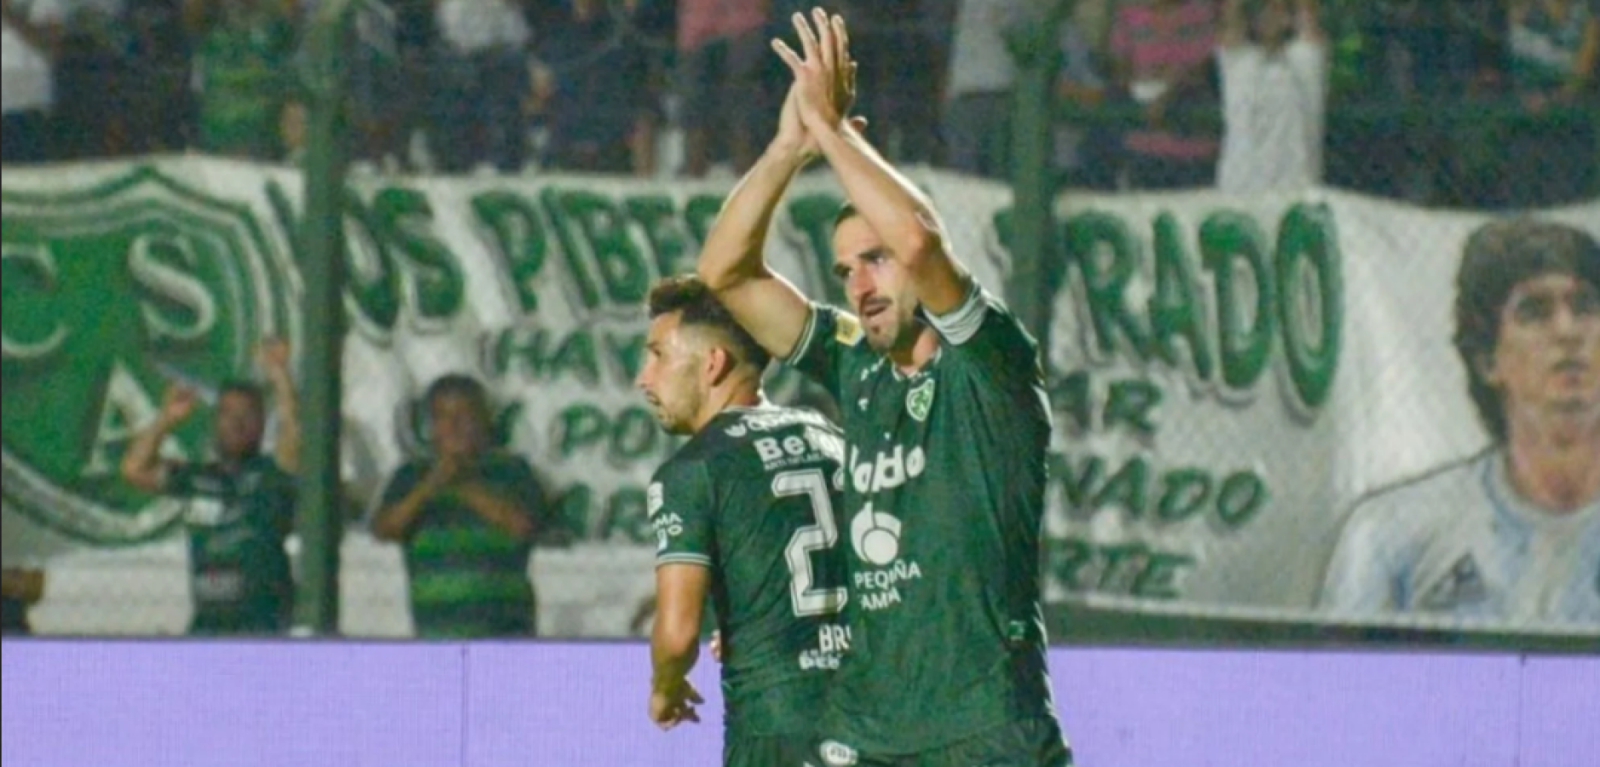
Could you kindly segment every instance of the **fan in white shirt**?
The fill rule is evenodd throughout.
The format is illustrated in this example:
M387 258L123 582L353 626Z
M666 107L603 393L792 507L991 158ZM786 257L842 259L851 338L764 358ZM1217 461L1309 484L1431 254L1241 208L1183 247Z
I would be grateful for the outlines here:
M1469 374L1469 388L1484 425L1497 444L1479 456L1375 495L1359 503L1346 524L1329 569L1321 599L1324 608L1353 618L1410 612L1523 626L1600 627L1600 245L1588 234L1573 227L1523 218L1491 222L1470 237L1458 276L1456 347Z
M1244 194L1268 191L1293 191L1321 182L1328 74L1328 52L1314 0L1226 0L1218 53L1225 128L1218 170L1218 186L1224 192Z

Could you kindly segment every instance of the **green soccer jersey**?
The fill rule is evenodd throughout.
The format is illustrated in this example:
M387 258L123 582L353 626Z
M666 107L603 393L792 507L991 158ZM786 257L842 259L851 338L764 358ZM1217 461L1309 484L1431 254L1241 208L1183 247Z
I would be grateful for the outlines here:
M165 492L186 499L184 518L188 534L192 598L195 610L189 631L196 634L271 634L287 630L291 617L293 582L284 543L292 528L296 494L295 481L269 457L257 455L246 460L234 471L215 463L178 465L169 470Z
M425 638L531 636L536 633L535 597L528 573L532 542L520 540L485 521L448 487L426 502L420 517L406 533L404 549L415 634ZM527 463L517 456L493 452L463 472L495 493L514 501L530 514L537 528L545 512L543 490ZM400 467L382 494L381 507L389 506L408 496L430 471L432 461L417 460Z
M852 632L852 647L834 681L820 736L871 754L911 754L932 749L1007 723L1053 714L1040 597L1040 542L1051 420L1036 343L1005 308L976 285L962 306L947 316L928 319L941 337L937 354L915 374L904 375L868 345L855 317L817 305L789 363L829 388L841 409L849 452L841 525L848 538L849 602L845 619Z
M648 509L658 541L657 564L688 563L711 568L711 599L723 640L722 682L730 737L808 733L814 730L828 680L850 640L835 618L847 598L835 511L843 450L842 433L827 419L811 410L767 406L729 409L718 415L657 470L648 491Z

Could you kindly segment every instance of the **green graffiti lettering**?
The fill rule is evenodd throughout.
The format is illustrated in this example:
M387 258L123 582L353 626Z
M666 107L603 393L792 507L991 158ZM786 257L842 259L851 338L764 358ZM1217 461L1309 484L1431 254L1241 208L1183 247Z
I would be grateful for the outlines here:
M1177 522L1187 519L1202 510L1210 499L1213 481L1209 473L1196 469L1180 469L1165 473L1162 478L1162 488L1157 507L1158 518L1164 522Z
M833 222L843 202L835 195L823 193L814 193L795 196L786 207L789 220L812 256L824 295L821 300L841 306L846 301L843 286L839 281L831 278L834 255L832 246Z
M1134 579L1130 593L1133 597L1163 600L1177 599L1180 595L1176 583L1179 573L1184 569L1192 567L1195 561L1192 557L1156 551L1151 551L1142 570Z
M1091 507L1095 510L1119 506L1135 517L1141 516L1148 507L1148 489L1149 463L1142 457L1134 457L1125 463L1106 483L1094 497Z
M562 244L571 263L581 259L577 238L570 235L575 226L596 268L605 291L604 299L617 306L636 306L644 300L651 278L651 271L628 232L627 221L615 203L609 198L587 190L556 191L547 189L543 196L547 205L559 211L557 229L563 233ZM596 309L602 297L591 285L581 290L586 306ZM584 279L588 279L588 270L584 270Z
M1160 403L1163 397L1161 389L1152 382L1134 379L1115 381L1110 386L1109 395L1104 414L1104 429L1109 431L1120 425L1125 425L1135 432L1146 436L1155 434L1155 425L1151 418L1151 413Z
M677 211L672 199L664 195L627 197L623 204L628 214L643 230L653 255L657 275L667 276L688 273L694 270L694 252L686 231L677 216Z
M557 376L568 374L572 375L585 384L593 386L599 384L601 380L600 364L593 336L589 331L579 331L566 336L550 360L551 375Z
M644 333L620 335L608 331L604 336L604 344L608 355L621 373L625 381L633 381L642 366L647 337Z
M709 232L720 212L725 200L723 195L703 193L692 196L685 205L684 215L685 223L690 233L698 243L706 242Z
M1129 309L1126 293L1138 270L1141 244L1121 218L1101 212L1088 212L1072 217L1066 224L1066 248L1070 266L1075 266L1082 277L1090 319L1099 351L1107 356L1115 353L1117 335L1123 336L1134 354L1144 361L1149 361L1150 335Z
M1253 472L1240 472L1229 476L1224 482L1218 493L1216 509L1218 519L1230 530L1238 530L1253 520L1267 501L1268 495L1266 484L1260 476Z
M357 327L366 327L386 334L394 329L401 310L401 280L395 257L379 233L381 229L373 213L352 190L347 190L344 196L345 214L344 223L348 281L346 305L354 310Z
M1167 365L1177 368L1183 364L1177 342L1180 338L1187 347L1195 372L1201 380L1212 380L1213 362L1204 324L1204 312L1199 300L1200 288L1179 222L1169 213L1163 213L1155 220L1155 286L1148 308L1153 350Z
M431 327L455 317L463 307L465 295L465 277L455 255L430 231L435 214L426 195L417 190L395 187L380 190L373 200L373 213L383 230L382 235L402 256L409 267L409 299L421 327Z
M614 420L611 431L611 454L620 461L631 462L648 455L656 449L661 432L653 415L643 407L631 406L622 411Z
M1150 549L1142 543L1135 543L1099 546L1099 552L1105 563L1099 579L1096 585L1096 590L1122 592L1126 590L1132 575L1138 571L1147 559Z
M1091 375L1085 371L1079 371L1054 380L1050 388L1050 402L1055 410L1066 415L1069 421L1067 428L1077 432L1085 432L1094 428L1092 419L1094 407Z
M557 453L564 458L570 458L581 450L604 443L608 436L608 420L605 413L593 404L579 403L564 408L557 417L556 436Z
M1049 456L1049 474L1056 478L1065 496L1068 509L1093 511L1089 503L1091 496L1091 489L1099 483L1105 471L1105 461L1097 456L1090 456L1084 459L1078 469L1074 470L1072 460L1066 455L1052 452Z
M545 228L533 205L520 195L503 191L492 191L473 196L470 205L476 219L492 238L491 249L502 261L514 290L519 306L525 314L538 310L538 284L540 275L546 261L547 249Z
M47 244L20 244L6 243L0 251L0 270L4 275L0 282L5 292L0 307L4 312L3 328L0 332L0 350L5 361L37 361L49 358L59 351L71 333L62 312L51 308L49 298L59 291L58 270L54 255Z
M1095 549L1088 541L1075 537L1059 540L1051 540L1049 561L1052 574L1069 591L1079 591L1086 588L1083 577L1083 571L1094 562Z
M625 539L634 543L652 542L655 536L647 513L647 497L645 491L638 487L623 487L614 492L608 500L604 523L601 534L601 539L610 539L619 533Z
M1275 330L1275 279L1268 263L1265 236L1254 219L1244 214L1224 211L1209 216L1201 227L1201 248L1207 269L1213 273L1221 363L1224 383L1233 389L1245 389L1255 385L1266 367ZM1255 298L1253 311L1248 311L1245 301L1252 292ZM1239 259L1244 260L1249 271L1242 273L1236 270ZM1249 280L1249 291L1241 282Z
M577 227L565 209L563 192L551 187L540 191L539 198L541 205L552 223L552 227L560 243L567 271L577 292L577 297L583 308L594 309L600 305L601 296L583 256Z
M1341 257L1333 217L1326 205L1301 204L1291 208L1281 224L1276 254L1277 277L1282 338L1291 379L1300 403L1314 410L1325 403L1331 391L1341 350L1343 313Z

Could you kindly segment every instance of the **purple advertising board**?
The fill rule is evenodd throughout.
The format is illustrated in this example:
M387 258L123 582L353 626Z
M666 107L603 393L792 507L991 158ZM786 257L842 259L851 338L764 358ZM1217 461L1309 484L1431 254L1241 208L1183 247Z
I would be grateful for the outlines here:
M514 765L589 765L654 767L719 764L721 718L714 664L702 663L694 678L708 699L703 723L661 733L645 719L648 652L642 643L448 643L97 641L7 640L3 647L3 763L8 767L364 766L479 767ZM1593 767L1600 762L1600 658L1474 654L1091 649L1057 648L1050 654L1059 708L1081 764L1090 767Z

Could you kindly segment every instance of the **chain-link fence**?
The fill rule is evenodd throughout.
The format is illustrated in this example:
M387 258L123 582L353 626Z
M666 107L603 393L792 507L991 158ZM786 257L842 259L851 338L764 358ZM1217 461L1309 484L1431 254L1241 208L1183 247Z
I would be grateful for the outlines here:
M1017 273L1038 273L1058 438L1052 450L1046 593L1061 637L1106 641L1363 639L1370 624L1526 645L1591 641L1600 605L1592 495L1579 498L1552 555L1483 554L1465 542L1413 579L1375 577L1345 599L1337 557L1374 567L1407 532L1362 533L1356 506L1381 488L1468 460L1491 444L1469 397L1469 368L1452 346L1456 281L1469 238L1501 210L1540 208L1595 237L1600 179L1593 50L1600 13L1580 0L1561 13L1485 2L1078 3L1051 46L1054 124L1015 126L1023 30L1039 23L1033 3L847 3L869 136L934 195L958 252L986 284L1015 290ZM640 303L650 279L689 268L725 193L770 137L787 78L766 41L789 34L786 3L730 16L699 15L696 2L396 2L362 19L337 64L349 77L342 117L351 163L342 205L345 263L338 626L348 635L642 636L649 628L653 539L646 512L648 475L674 449L630 386L643 347ZM304 312L307 211L295 165L307 161L305 9L293 3L131 4L126 18L7 2L7 31L56 69L55 96L13 107L8 69L4 235L6 617L48 633L289 632L299 558L284 467L301 469L279 446L328 438L290 403L313 374ZM803 175L776 216L771 258L811 296L838 300L827 229L841 197L825 167ZM454 431L483 432L492 457L466 473L512 501L517 520L487 527L467 503L430 504L428 492L452 479L434 456ZM1017 162L1047 162L1060 189L1050 249L1025 263L1008 249L1018 216L1006 185ZM1577 297L1551 299L1586 329L1594 277L1576 249ZM264 458L236 466L231 446L261 404ZM110 123L69 105L99 90L116 95ZM1012 138L1049 130L1053 153L1033 159ZM1472 465L1513 500L1522 487L1489 462ZM1597 361L1574 356L1571 386L1593 388ZM790 376L771 384L782 400L816 396ZM464 402L471 416L440 429L441 403ZM286 339L288 359L257 353L260 338ZM198 391L192 413L167 390ZM1538 502L1502 507L1537 521Z

